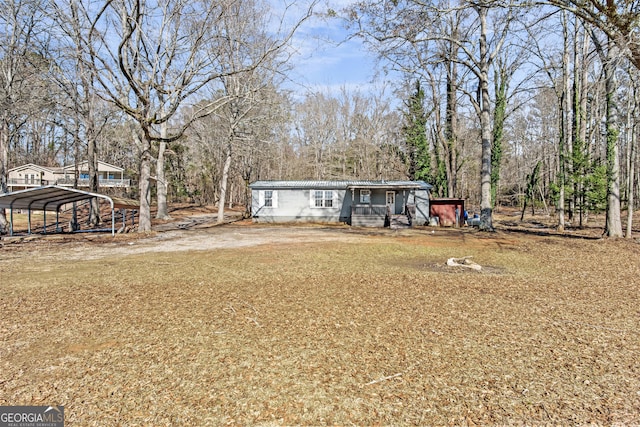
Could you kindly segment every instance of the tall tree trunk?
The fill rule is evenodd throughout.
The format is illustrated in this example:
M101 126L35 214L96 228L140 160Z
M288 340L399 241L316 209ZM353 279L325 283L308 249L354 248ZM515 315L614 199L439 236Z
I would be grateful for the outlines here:
M140 141L141 146L139 186L140 196L140 202L139 223L138 228L139 232L147 232L151 231L151 193L150 189L151 163L153 161L153 157L151 154L151 138L147 130Z
M80 49L80 43L78 43L78 47L76 64L81 82L83 94L77 104L81 111L78 112L78 119L84 123L87 143L87 164L89 176L89 191L95 193L99 192L98 162L97 151L97 133L94 111L96 107L95 98L93 93L94 83L93 75L86 69L85 64L82 59L82 53ZM97 198L90 199L90 205L88 222L90 226L95 226L101 223L99 208L99 202ZM72 7L72 14L77 15L77 11L74 4ZM82 38L78 33L76 36L78 41ZM76 157L76 163L80 160Z
M457 141L458 114L457 105L458 88L457 85L458 79L457 62L450 60L447 75L447 94L445 136L448 154L447 158L448 192L448 197L456 197L457 193L458 154ZM449 58L456 58L458 54L458 44L451 42L450 47Z
M165 170L165 153L167 144L165 140L160 140L158 155L156 161L157 193L157 209L156 218L158 219L167 220L171 218L168 212L167 194L168 190L167 180ZM166 123L162 123L161 128L166 128ZM164 136L166 138L166 130Z
M629 112L628 127L628 135L627 140L629 145L628 149L627 176L627 198L628 202L627 221L625 237L632 238L633 219L635 199L634 198L635 191L634 184L637 153L637 134L638 128L636 124L633 120L637 116L640 99L640 93L638 85L634 83L633 88L633 96L630 102L634 107L628 108ZM637 72L632 75L637 76Z
M482 148L481 161L481 205L480 224L479 229L485 231L494 231L492 220L491 187L491 153L492 149L489 86L489 61L487 37L487 17L488 11L487 7L479 6L477 9L480 19L481 31L479 44L480 50L479 66L480 76L480 92L481 112L480 116Z
M8 192L7 178L8 170L9 126L6 119L3 117L0 123L0 195ZM5 209L0 209L0 234L7 234L8 223L5 211Z
M97 144L94 125L91 117L86 123L88 155L89 187L90 191L96 193L99 191L98 167L98 162L96 146ZM89 225L94 226L100 224L101 220L100 218L99 203L97 198L92 198L90 202L90 207Z
M587 141L587 127L585 119L588 99L586 91L588 78L588 58L590 46L590 38L583 30L582 35L582 46L578 50L578 36L582 25L580 20L576 18L575 25L574 66L572 107L573 111L572 130L572 142L569 146L572 170L571 170L574 188L569 218L573 220L577 210L579 210L579 227L583 227L585 220L585 186L584 181L590 156Z
M168 213L168 205L167 201L168 185L165 170L165 157L167 146L166 138L168 138L168 122L165 121L160 124L160 134L161 138L159 144L158 155L156 161L156 172L157 182L156 186L157 192L157 209L156 218L164 220L172 219Z
M563 37L564 41L563 48L563 57L562 90L559 102L559 127L560 133L558 155L558 166L559 171L558 182L559 189L558 212L558 231L565 231L565 197L566 175L566 151L568 146L569 126L569 122L568 118L569 112L569 72L568 68L569 62L569 37L567 19L567 15L565 11L562 16L563 28ZM576 67L576 56L574 53L574 67Z
M493 136L491 155L491 201L492 207L496 207L498 187L500 178L500 170L502 155L502 146L504 126L506 114L508 82L508 71L501 65L495 72L495 79L494 83L496 100L494 109Z
M604 66L604 70L606 91L606 124L607 134L606 147L607 169L607 213L605 234L609 237L622 237L621 211L620 200L620 176L619 153L619 133L616 127L614 98L615 86L615 67L614 58L612 54L613 46L613 42L610 41Z
M629 156L630 158L628 173L630 178L627 185L628 199L627 217L627 221L625 237L630 239L632 236L632 229L634 205L634 187L633 189L635 162L635 146L637 142L635 131L635 127L634 125L631 138L629 140L630 145L628 149L630 152Z
M232 137L230 134L227 146L226 155L222 173L221 181L220 186L220 197L218 203L218 208L217 223L222 223L224 219L225 202L227 190L229 174L232 158Z

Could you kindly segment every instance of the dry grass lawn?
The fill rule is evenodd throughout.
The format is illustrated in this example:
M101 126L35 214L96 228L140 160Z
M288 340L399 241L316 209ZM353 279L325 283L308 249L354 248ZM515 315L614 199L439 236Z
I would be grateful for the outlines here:
M258 244L238 247L134 252L137 247L169 244L157 236L140 239L85 236L80 243L45 238L2 246L0 258L0 405L64 405L67 426L366 425L441 425L640 424L640 246L638 241L587 239L540 233L534 228L518 230L506 221L502 231L488 235L469 230L375 230L338 227L261 227L241 224L187 231L180 238L260 235ZM471 255L484 269L479 272L445 267L446 258ZM135 248L126 253L117 251L119 246Z

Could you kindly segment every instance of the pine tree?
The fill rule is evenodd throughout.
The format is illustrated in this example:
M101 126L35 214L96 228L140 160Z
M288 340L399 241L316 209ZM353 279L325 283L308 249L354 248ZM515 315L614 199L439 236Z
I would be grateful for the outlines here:
M424 108L424 101L425 95L418 80L415 85L415 92L412 93L406 105L407 111L404 113L405 123L402 129L408 151L409 168L408 172L410 180L429 180L431 176L431 158L429 150L429 144L426 133L427 115Z

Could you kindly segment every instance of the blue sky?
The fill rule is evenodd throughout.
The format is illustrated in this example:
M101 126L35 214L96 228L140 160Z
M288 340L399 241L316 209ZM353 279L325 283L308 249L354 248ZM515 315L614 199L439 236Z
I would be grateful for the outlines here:
M347 40L348 33L339 18L325 19L318 17L312 17L303 24L292 42L292 46L296 52L293 58L294 69L290 78L299 85L293 85L294 90L327 93L337 93L343 88L365 92L369 92L372 88L372 82L375 76L375 65L376 61L374 55L366 50L361 41L357 39ZM329 0L328 3L318 3L315 10L321 13L329 9L340 10L348 5L349 0Z

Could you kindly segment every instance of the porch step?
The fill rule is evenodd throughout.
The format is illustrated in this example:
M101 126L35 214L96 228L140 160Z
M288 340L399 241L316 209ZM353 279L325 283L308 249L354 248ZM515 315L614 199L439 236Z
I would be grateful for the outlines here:
M390 221L390 227L391 229L395 229L410 228L411 226L409 223L408 217L405 215L392 215Z

